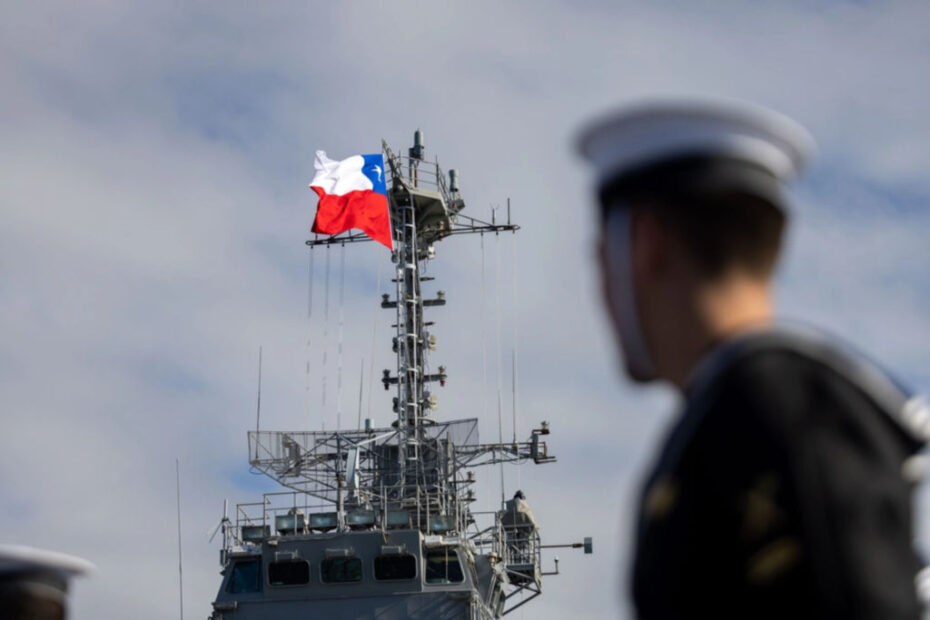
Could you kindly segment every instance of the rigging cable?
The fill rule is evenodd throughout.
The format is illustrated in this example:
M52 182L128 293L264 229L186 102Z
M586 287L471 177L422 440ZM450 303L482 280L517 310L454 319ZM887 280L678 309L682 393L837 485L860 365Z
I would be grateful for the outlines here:
M306 384L305 386L308 420L312 425L311 413L312 411L312 390L311 359L312 319L313 293L314 253L312 245L309 250L308 273L307 319L306 358Z
M517 284L516 267L516 254L515 250L516 240L516 233L512 231L511 243L512 300L513 339L512 356L512 396L513 418L513 441L514 451L517 452L518 422L518 328L517 299L516 288ZM517 466L517 488L522 487L522 469ZM521 465L518 459L517 465Z
M515 233L512 233L511 241L512 309L511 309L513 324L512 363L512 396L513 436L512 441L515 447L517 443L517 434L518 406L517 395L518 389L517 368L518 328L517 305L516 281ZM509 198L508 200L508 214L509 212Z
M363 357L361 360L360 369L359 396L358 413L357 427L359 431L361 431L362 417L363 396L364 376L364 363L365 361Z
M256 426L255 449L255 459L258 460L259 454L259 447L260 435L259 437L260 425L261 399L262 377L262 346L259 347L258 366L258 376L257 399Z
M487 357L486 314L487 310L486 293L486 275L484 237L484 233L480 233L481 263L481 330L482 378L481 401L481 410L482 418L485 418L487 406L486 402L487 380Z
M497 372L497 403L500 457L500 471L502 510L505 505L504 456L503 446L502 413L502 360L501 337L501 303L500 244L499 233L495 231L496 259L495 271L496 285L496 350Z
M325 268L324 291L324 318L322 362L322 370L321 374L322 386L321 411L322 429L325 430L325 423L327 376L327 359L328 337L329 299L330 262L330 245L327 245Z
M343 350L344 330L344 299L345 277L345 243L341 243L340 262L339 308L338 348L337 359L337 388L336 403L337 409L336 426L336 430L341 429L342 397Z
M486 316L487 310L486 257L483 231L480 235L481 265L481 307L480 311L481 323L481 350L482 372L481 397L481 418L486 420L487 408L487 385L488 381L487 364L487 321Z
M180 458L176 457L176 480L177 502L178 554L179 588L179 610L180 620L183 620L183 574L181 524L181 504L180 481Z
M371 420L371 404L373 391L374 369L375 348L377 332L378 320L377 314L378 306L374 306L372 314L372 321L373 325L372 334L369 373L367 418ZM380 298L381 294L381 286L383 262L379 260L378 264L376 289L376 299ZM361 424L358 429L361 430Z

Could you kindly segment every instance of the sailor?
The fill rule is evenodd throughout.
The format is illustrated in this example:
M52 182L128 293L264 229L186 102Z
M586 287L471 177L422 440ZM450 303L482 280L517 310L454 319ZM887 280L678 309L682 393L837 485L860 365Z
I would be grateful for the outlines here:
M0 618L7 620L62 620L67 617L67 593L69 580L75 576L86 574L94 569L92 564L80 558L60 553L16 545L0 545Z
M525 494L519 489L510 500L505 502L503 511L500 512L502 523L509 526L526 528L528 532L531 529L539 529L539 526L526 500Z
M605 304L630 378L637 382L667 381L682 395L683 405L645 481L638 517L631 587L638 618L772 618L917 619L921 613L914 581L920 565L914 551L911 500L930 421L927 403L911 396L874 365L818 332L785 327L774 321L771 281L789 211L785 184L801 170L814 144L808 133L795 122L773 111L735 102L660 102L629 108L590 125L579 138L580 151L596 170L602 228L599 256Z

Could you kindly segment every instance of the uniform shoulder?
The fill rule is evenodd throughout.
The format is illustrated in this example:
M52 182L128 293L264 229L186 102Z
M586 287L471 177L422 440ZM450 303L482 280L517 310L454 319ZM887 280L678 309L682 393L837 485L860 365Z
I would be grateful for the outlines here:
M815 428L841 430L847 436L881 435L901 443L905 452L911 452L925 441L906 419L910 401L908 394L875 365L828 340L780 334L770 334L740 344L733 348L702 396L711 417L729 419L738 416L741 424L761 424L767 431L785 435L791 440Z
M850 384L849 380L821 360L812 357L803 352L787 347L760 347L744 353L722 370L717 378L714 391L721 395L736 393L748 400L761 400L780 402L784 404L802 394L808 394L816 385L833 383Z
M833 385L838 379L829 369L796 351L780 348L764 348L745 353L721 370L703 397L707 423L733 425L737 427L760 426L767 432L780 434L806 421L814 398L821 401L833 398L839 386Z

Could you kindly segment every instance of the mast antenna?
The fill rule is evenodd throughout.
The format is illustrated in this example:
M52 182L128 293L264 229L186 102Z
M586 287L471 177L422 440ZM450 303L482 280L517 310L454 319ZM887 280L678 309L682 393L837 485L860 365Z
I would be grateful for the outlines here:
M516 267L515 234L512 232L511 243L511 270L512 280L511 284L512 302L512 307L511 311L513 324L512 363L512 409L513 419L512 424L513 428L512 441L515 446L517 444L518 396L517 358L518 344L517 294L516 289L517 284ZM508 196L507 203L508 225L510 222L510 199ZM518 468L518 484L520 478Z
M363 395L364 377L364 371L365 361L362 357L360 367L359 399L357 426L358 430L361 430L362 418Z
M496 354L497 388L498 442L501 447L500 473L501 495L501 507L505 507L505 489L503 439L503 426L502 422L503 412L502 389L503 377L502 368L501 321L501 271L500 266L501 260L499 232L495 231L495 248L496 252L495 271L496 317ZM492 208L492 222L496 222L496 212L500 206Z
M330 275L330 248L327 244L326 248L324 296L324 317L322 363L322 386L321 411L322 427L325 428L325 420L327 389L328 359L328 340L329 318Z
M339 295L338 336L337 375L336 404L336 429L341 429L342 402L343 349L344 335L344 300L345 278L345 244L343 243L340 248L340 272Z
M369 373L368 396L366 418L371 420L371 410L373 389L374 371L374 365L375 349L378 323L377 316L377 307L374 307L372 317L373 326L372 331L371 350L369 364ZM379 260L377 273L376 292L376 298L381 295L382 269L383 263Z
M257 400L256 427L256 436L260 430L261 395L262 381L262 345L259 348L258 373ZM256 440L256 451L255 458L258 459L258 443Z
M178 560L179 582L179 608L180 620L183 620L183 590L182 547L181 524L180 478L180 458L176 457L176 483L177 505L177 520L178 542Z
M311 344L313 323L312 322L313 294L314 258L313 246L309 246L308 280L307 319L306 358L306 385L305 385L308 422L312 421L311 415L313 406L312 401L312 389L311 358L312 348Z

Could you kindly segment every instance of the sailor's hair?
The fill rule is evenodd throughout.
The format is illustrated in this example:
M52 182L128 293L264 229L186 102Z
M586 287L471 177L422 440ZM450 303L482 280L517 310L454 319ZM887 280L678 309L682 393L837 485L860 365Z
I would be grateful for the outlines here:
M626 171L606 180L599 188L600 205L604 214L615 208L622 208L636 202L661 200L666 202L688 200L698 196L729 195L737 194L753 196L779 209L785 208L781 182L767 169L752 162L731 157L703 154L695 154L662 161ZM695 204L694 209L704 205Z
M609 181L600 192L602 213L606 216L612 209L627 208L651 213L672 236L680 241L683 248L706 277L716 278L733 268L738 268L755 276L764 278L770 276L776 264L787 219L780 182L765 170L744 161L714 157L702 156L677 159L634 172Z

